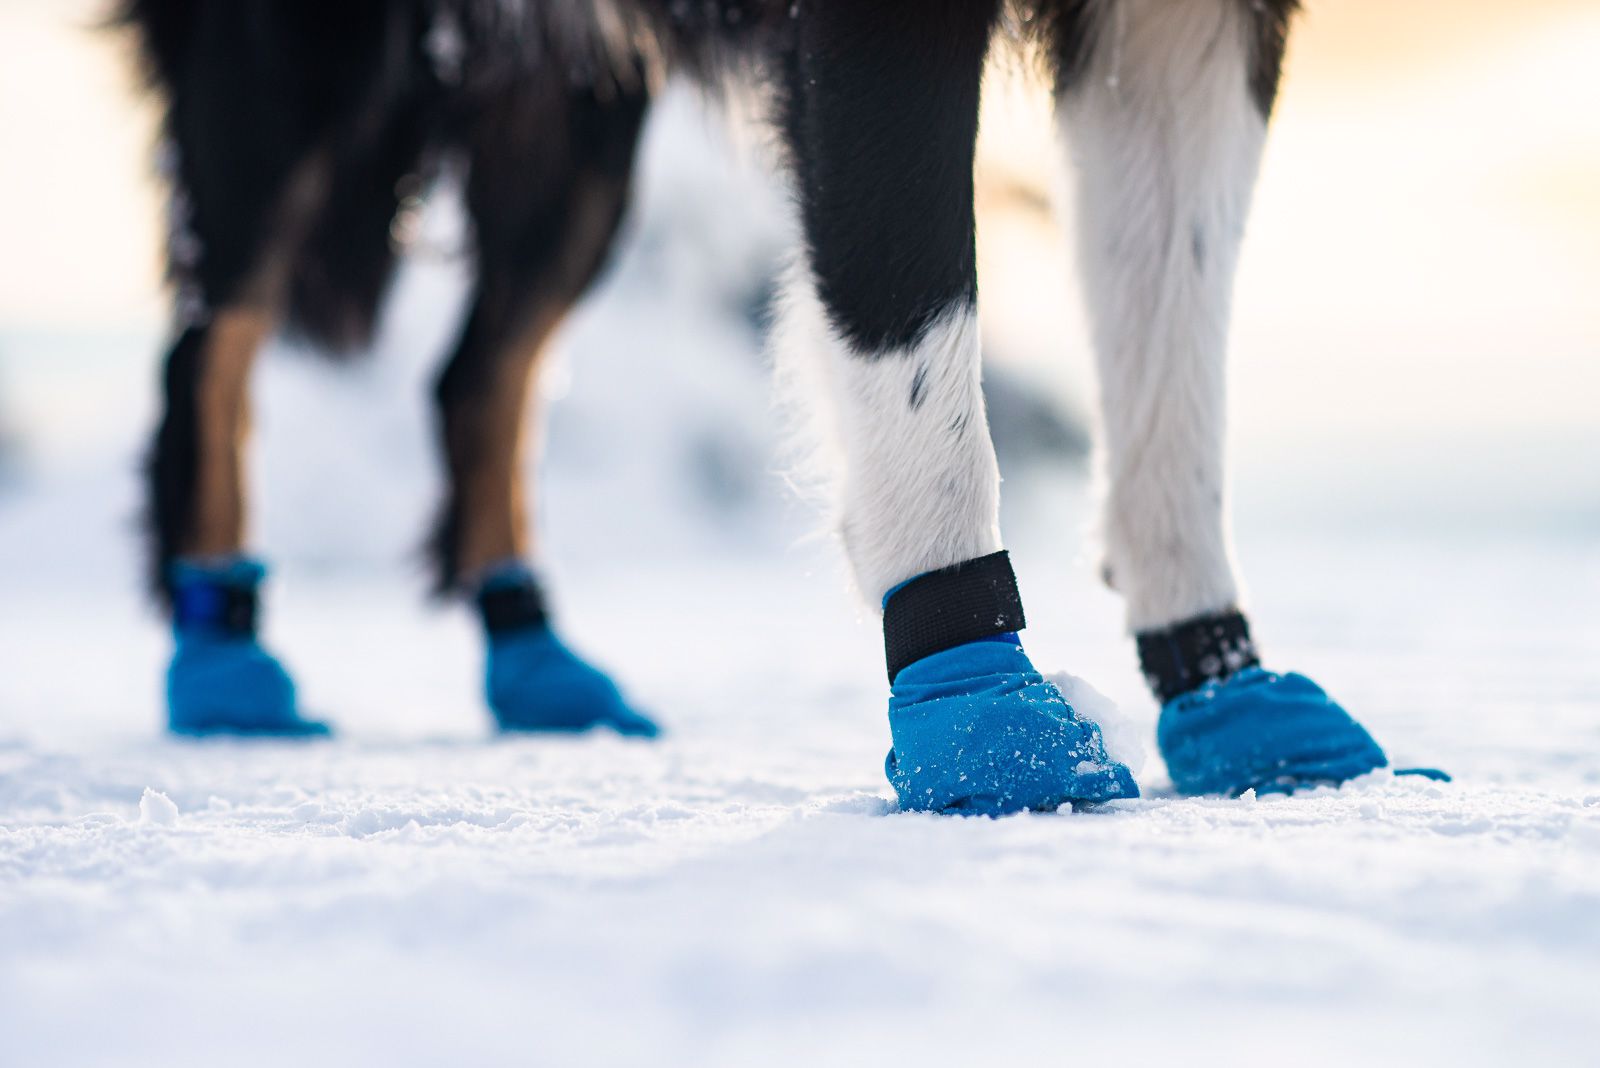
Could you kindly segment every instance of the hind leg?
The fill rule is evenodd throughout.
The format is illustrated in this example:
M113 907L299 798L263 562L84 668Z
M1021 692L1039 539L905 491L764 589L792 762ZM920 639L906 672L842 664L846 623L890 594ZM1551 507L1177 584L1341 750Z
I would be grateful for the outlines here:
M1079 717L1056 687L1035 672L1017 637L1024 622L1017 586L998 529L998 475L980 388L972 173L982 67L999 3L967 0L909 0L865 5L854 0L818 0L803 8L789 71L786 121L806 232L807 259L791 286L784 343L797 376L820 377L840 456L838 524L860 589L883 608L893 743L886 769L903 808L996 814L1137 795L1128 769L1107 759L1096 727Z
M271 329L271 318L256 309L234 307L216 313L207 324L188 328L168 356L166 405L149 464L153 513L157 518L155 568L171 609L176 643L166 682L169 728L178 734L327 734L327 727L298 714L294 684L280 663L260 645L257 634L258 594L266 573L264 565L245 553L244 451L249 425L248 381L255 355Z
M487 634L487 701L501 729L573 731L604 725L629 735L654 736L656 725L630 708L608 677L570 651L554 633L532 560L533 546L522 487L529 393L541 356L557 324L599 275L627 204L637 141L648 103L644 89L620 84L603 94L544 82L522 86L480 118L480 136L468 145L471 161L466 198L477 229L478 289L461 338L438 383L437 398L449 478L447 499L432 545L440 591L461 591L475 599Z
M1060 41L1059 110L1077 162L1081 254L1094 322L1109 476L1106 524L1108 580L1123 594L1145 674L1163 706L1158 739L1176 786L1189 794L1290 788L1307 781L1340 781L1386 765L1385 756L1369 735L1307 678L1262 672L1241 607L1225 518L1223 455L1226 339L1233 275L1277 79L1292 0L1109 0L1099 4L1067 4Z
M266 568L245 552L246 502L244 454L249 428L249 381L257 352L275 327L296 198L310 182L310 169L292 153L262 154L227 134L228 118L205 110L212 103L180 98L168 122L177 150L174 198L173 272L179 282L178 318L186 322L165 360L163 411L147 461L151 583L171 612L176 642L165 680L169 728L179 734L312 735L328 733L325 725L300 716L291 677L257 639L258 599Z

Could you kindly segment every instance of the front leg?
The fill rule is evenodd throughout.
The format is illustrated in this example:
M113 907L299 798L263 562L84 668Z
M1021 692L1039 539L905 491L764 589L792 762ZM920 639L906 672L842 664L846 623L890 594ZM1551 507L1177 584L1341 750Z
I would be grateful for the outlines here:
M1040 676L1020 646L1021 600L998 531L998 474L980 387L972 173L981 74L998 0L812 0L803 7L789 70L785 118L805 226L808 257L791 288L783 330L796 375L823 379L838 458L839 528L860 589L884 610L893 743L886 767L903 809L999 813L1138 795L1128 769L1106 758L1097 727L1079 717L1055 686Z
M1309 679L1262 672L1242 613L1226 525L1224 448L1225 352L1234 271L1294 0L1112 0L1066 6L1057 50L1059 108L1077 167L1081 256L1094 322L1109 478L1105 525L1108 581L1123 595L1146 677L1164 705L1157 738L1175 784L1186 794L1290 789L1307 782L1342 781L1386 765L1385 755L1364 729Z

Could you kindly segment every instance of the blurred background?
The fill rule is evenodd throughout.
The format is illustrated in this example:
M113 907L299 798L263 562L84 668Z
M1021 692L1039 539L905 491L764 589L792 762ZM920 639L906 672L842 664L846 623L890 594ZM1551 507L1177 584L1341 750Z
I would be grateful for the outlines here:
M1561 620L1569 639L1592 649L1600 502L1600 10L1592 0L1309 1L1295 34L1239 275L1232 344L1231 429L1238 525L1247 581L1328 640L1393 617L1385 598L1471 597L1459 616ZM167 302L159 273L164 196L152 177L154 109L137 91L125 39L95 28L105 9L98 0L0 0L0 589L0 603L66 606L80 593L151 655L135 692L152 703L160 627L138 601L136 465L153 418ZM553 403L541 493L545 556L582 597L617 572L664 578L672 567L789 566L846 604L840 571L804 540L816 521L782 483L761 346L761 317L790 234L785 200L750 146L760 140L678 89L663 99L649 136L644 179L626 242L605 285L565 330L543 388ZM371 359L337 370L279 343L258 372L256 542L301 587L353 577L419 596L416 551L438 482L425 389L456 324L465 281L449 250L461 231L447 188L429 200L426 248L407 263ZM1055 212L1060 171L1045 92L1011 61L991 72L980 162L982 304L992 416L1008 481L1007 530L1020 555L1069 591L1042 610L1045 625L1115 631L1116 604L1092 584L1092 375L1069 243ZM7 606L3 638L50 657L49 639ZM1126 654L1116 654L1117 689L1138 695ZM617 620L579 616L601 641Z

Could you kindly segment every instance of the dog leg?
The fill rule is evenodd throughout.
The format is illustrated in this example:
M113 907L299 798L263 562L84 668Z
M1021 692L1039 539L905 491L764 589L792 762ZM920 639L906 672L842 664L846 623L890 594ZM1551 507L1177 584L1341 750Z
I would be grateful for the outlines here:
M884 606L894 744L886 768L904 809L997 813L1136 795L1128 770L1106 759L1098 734L1032 666L1015 634L1023 625L1020 599L998 529L998 474L981 395L972 177L980 76L999 3L964 0L813 0L802 8L787 76L785 120L805 228L806 258L791 287L780 342L796 376L824 378L838 457L839 526L861 591Z
M439 589L470 592L478 603L488 635L487 698L502 730L581 730L601 724L631 735L654 736L656 725L628 707L610 678L569 651L552 632L539 583L528 562L533 549L523 492L523 458L530 388L542 353L555 328L599 274L616 235L628 198L636 146L648 102L643 87L618 85L609 93L567 88L560 80L538 80L521 86L480 117L478 132L469 143L468 205L477 229L478 288L462 336L438 383L437 398L449 478L448 496L432 544Z
M1293 0L1188 0L1102 0L1066 6L1059 38L1059 110L1077 168L1080 247L1099 363L1108 486L1105 523L1108 579L1124 597L1146 675L1164 706L1158 739L1175 783L1185 792L1235 792L1354 777L1387 762L1368 734L1308 679L1261 672L1240 602L1226 521L1224 455L1225 353L1234 272L1277 80Z
M244 550L246 517L245 452L250 430L249 381L257 353L273 331L270 315L247 307L219 312L205 331L196 384L198 451L196 458L196 490L192 523L185 533L182 555L206 559L239 555Z
M264 565L245 554L245 450L249 429L249 377L258 351L273 329L272 317L258 308L240 305L217 312L207 323L187 329L168 357L166 409L150 464L161 533L176 550L161 568L172 611L176 646L167 674L169 729L183 735L230 734L294 736L327 734L327 726L299 715L293 682L278 660L261 647L257 635L258 595L266 573Z
M245 451L250 427L249 383L257 352L276 328L284 277L296 244L292 236L318 186L316 169L304 158L242 159L228 130L216 128L220 118L186 96L175 101L168 124L175 134L173 233L170 253L178 286L178 315L186 322L165 361L163 412L147 462L152 582L171 609L176 641L166 680L169 728L180 734L321 735L329 728L299 715L294 684L278 660L261 647L257 635L258 597L267 569L246 553Z

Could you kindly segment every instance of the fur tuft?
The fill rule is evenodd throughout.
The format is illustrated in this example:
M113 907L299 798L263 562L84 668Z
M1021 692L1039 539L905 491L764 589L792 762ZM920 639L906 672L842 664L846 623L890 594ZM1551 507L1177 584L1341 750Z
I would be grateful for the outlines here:
M801 499L822 511L828 536L836 533L842 517L842 482L845 460L842 431L839 422L836 381L831 362L823 354L844 349L844 342L829 325L805 264L799 258L787 269L774 304L775 313L768 339L769 358L773 369L774 402L782 429L780 461L784 478Z

